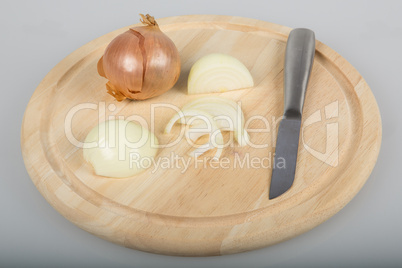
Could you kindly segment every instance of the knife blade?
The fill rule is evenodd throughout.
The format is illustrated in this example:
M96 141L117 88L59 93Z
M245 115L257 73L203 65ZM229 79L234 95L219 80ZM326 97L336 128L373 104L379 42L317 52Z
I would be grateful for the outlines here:
M287 41L285 57L284 78L284 112L278 131L269 194L269 199L273 199L283 194L292 186L295 176L298 150L299 138L302 116L302 111L307 87L313 63L315 48L315 36L314 32L308 29L298 28L291 31Z

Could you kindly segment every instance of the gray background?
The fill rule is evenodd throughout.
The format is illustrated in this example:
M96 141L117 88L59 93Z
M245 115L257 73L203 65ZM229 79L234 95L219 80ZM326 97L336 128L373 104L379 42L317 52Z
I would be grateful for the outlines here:
M191 1L7 1L1 0L0 60L1 86L1 125L0 136L3 141L1 146L0 193L0 266L13 266L120 267L259 267L328 266L337 267L364 266L369 267L402 266L402 193L402 180L400 164L401 141L402 131L399 111L401 94L402 1L221 1L215 0ZM180 15L197 14L217 14L241 16L264 20L292 27L307 27L314 30L317 38L337 51L357 68L370 85L379 105L383 122L383 143L377 164L367 183L356 197L340 212L323 224L309 232L290 240L271 247L240 254L219 257L189 258L163 256L131 250L105 241L80 229L62 217L49 205L32 184L24 166L20 150L20 128L25 108L35 88L46 74L61 60L71 52L95 38L114 30L137 22L139 12L152 14L157 18Z

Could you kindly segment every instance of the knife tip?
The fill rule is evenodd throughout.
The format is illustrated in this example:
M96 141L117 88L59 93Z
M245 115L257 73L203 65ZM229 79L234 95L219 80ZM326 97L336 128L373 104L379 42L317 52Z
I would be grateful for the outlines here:
M268 199L271 200L276 198L280 196L289 190L287 189L280 188L275 188L271 187L269 192Z
M274 193L270 191L268 197L269 201L270 200L274 199L281 195L281 193L277 194L279 193Z

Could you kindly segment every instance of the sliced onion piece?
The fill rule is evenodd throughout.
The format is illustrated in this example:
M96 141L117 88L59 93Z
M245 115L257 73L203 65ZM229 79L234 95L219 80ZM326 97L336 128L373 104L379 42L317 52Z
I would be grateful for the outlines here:
M204 118L212 123L213 123L213 118L212 120L211 115L201 110L195 109L185 109L187 110L182 110L177 113L171 118L166 126L164 131L167 135L171 130L174 124L180 119L180 123L185 124L186 122L186 118L192 118L196 117L200 118Z
M173 116L166 126L165 133L169 133L176 122L189 125L192 127L187 129L185 133L187 139L194 143L197 140L203 136L209 135L209 142L199 147L190 154L193 156L198 156L213 148L218 148L214 158L218 159L220 157L224 145L223 138L221 131L233 131L236 140L241 147L247 144L249 140L249 136L247 132L244 128L244 115L239 104L231 100L220 97L204 97L195 100L183 106L182 110Z
M119 178L132 176L142 172L149 167L141 164L144 157L148 161L152 161L157 152L157 147L152 145L152 140L156 146L158 144L157 138L145 128L138 124L131 121L123 120L110 120L101 123L94 127L86 136L83 152L84 159L92 165L96 174L101 176Z
M186 138L190 140L190 141L194 143L195 142L200 138L206 135L210 135L210 132L195 131L193 130L206 129L207 127L205 123L199 123L197 124L192 124L190 128L186 129L185 134Z
M207 134L209 135L209 141L206 143L198 147L193 151L188 154L196 158L199 156L212 149L217 148L217 150L213 158L215 160L219 160L220 157L223 151L223 144L224 146L223 136L221 132L218 128L214 128L214 132L210 133L200 132L186 132L187 137L191 139L193 143L194 142L199 138ZM197 125L196 128L201 127L201 125ZM201 128L199 129L203 129L205 128Z
M190 152L189 155L195 158L197 158L201 155L210 150L214 149L215 147L209 143L207 143ZM220 157L222 153L223 149L222 147L217 147L216 146L217 150L213 158L213 160L219 160Z
M236 58L229 55L218 53L214 53L205 56L196 61L190 71L188 81L188 94L195 94L223 92L233 90L247 88L254 86L253 78L245 65Z
M189 109L193 109L200 110L206 112L211 115L214 119L219 128L224 131L233 131L236 140L241 147L247 144L247 140L249 136L247 132L244 128L244 115L239 104L231 100L225 98L212 96L197 99L185 105L182 109L184 110Z
M222 153L223 147L223 137L221 132L219 128L214 120L211 115L201 110L193 109L185 109L187 110L182 110L173 116L165 128L165 133L170 133L171 130L174 124L178 121L185 124L190 124L195 122L194 127L199 127L202 132L192 132L193 135L192 138L190 133L186 133L187 137L194 142L198 138L207 134L209 134L209 142L199 147L192 152L191 151L189 155L197 157L207 151L212 149L217 148L217 152L215 154L214 159L217 160L219 159ZM209 133L205 132L206 129Z

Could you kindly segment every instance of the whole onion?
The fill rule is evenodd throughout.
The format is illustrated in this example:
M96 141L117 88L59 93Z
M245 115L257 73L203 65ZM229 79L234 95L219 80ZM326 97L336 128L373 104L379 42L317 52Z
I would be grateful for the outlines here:
M134 27L113 39L107 47L97 66L99 74L109 80L106 85L109 94L113 96L119 101L126 99L143 100L160 95L172 88L179 78L180 72L180 58L179 53L174 43L160 29L157 23L153 17L147 14L146 16L140 14L142 22L145 26Z

